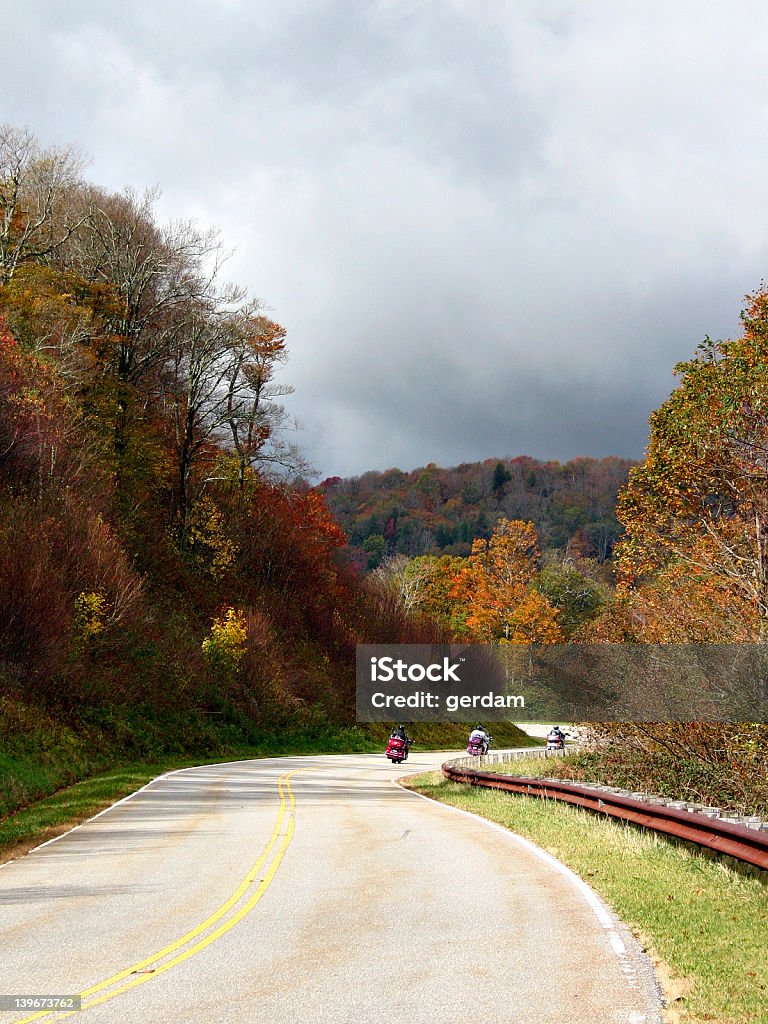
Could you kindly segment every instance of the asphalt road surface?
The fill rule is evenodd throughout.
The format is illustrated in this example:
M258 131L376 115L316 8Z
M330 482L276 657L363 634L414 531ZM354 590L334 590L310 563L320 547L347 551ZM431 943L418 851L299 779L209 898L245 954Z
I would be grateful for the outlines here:
M406 765L394 767L381 755L297 757L242 762L188 769L164 776L77 829L0 869L0 996L7 1007L10 996L81 996L83 1010L75 1016L88 1024L139 1022L150 1024L333 1024L426 1021L430 1024L541 1024L652 1024L660 1020L658 995L650 966L631 937L585 886L549 857L501 829L409 793L392 783L397 776L438 766L446 755L413 753ZM0 1011L0 1023L71 1018L33 1008Z

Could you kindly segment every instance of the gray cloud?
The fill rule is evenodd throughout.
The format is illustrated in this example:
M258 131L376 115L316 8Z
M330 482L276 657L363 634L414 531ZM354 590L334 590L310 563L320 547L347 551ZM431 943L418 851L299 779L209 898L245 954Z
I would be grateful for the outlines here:
M694 2L491 2L376 0L287 1L105 4L32 0L7 13L2 119L31 126L45 142L79 141L93 155L92 178L109 187L162 185L161 213L219 224L236 252L229 273L261 295L287 329L292 355L285 377L297 387L289 407L305 423L304 444L323 474L523 453L564 458L577 454L641 455L647 435L647 417L673 387L672 368L706 335L734 335L742 296L764 276L768 251L765 169L768 152L768 10L752 0L723 5Z

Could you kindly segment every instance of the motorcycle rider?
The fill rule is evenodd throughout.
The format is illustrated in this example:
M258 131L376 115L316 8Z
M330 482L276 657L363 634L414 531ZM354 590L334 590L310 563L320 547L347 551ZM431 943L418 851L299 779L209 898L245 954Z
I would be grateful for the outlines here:
M390 737L385 753L388 758L394 763L399 763L407 759L413 740L407 733L404 725L400 724L391 732Z
M483 754L486 754L489 748L490 742L490 737L482 725L478 724L475 729L474 728L470 734L469 741L470 745L475 744L481 745Z
M554 725L547 738L549 743L553 743L560 747L560 746L564 747L565 743L565 735L558 725Z

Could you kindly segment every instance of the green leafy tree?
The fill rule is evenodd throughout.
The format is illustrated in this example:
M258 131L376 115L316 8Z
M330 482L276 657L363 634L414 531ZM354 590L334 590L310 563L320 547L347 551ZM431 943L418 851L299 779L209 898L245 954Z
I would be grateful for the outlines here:
M497 462L493 472L492 485L492 489L495 496L500 500L504 495L506 486L512 479L511 475L502 462Z
M386 549L386 541L382 534L372 534L367 537L363 543L363 549L368 556L368 562L367 567L369 570L374 569L379 565Z
M571 636L586 623L594 619L610 597L610 592L607 586L596 581L581 571L573 561L567 558L561 560L551 557L544 564L535 582L536 589L549 600L552 605L559 610L558 622L566 636Z

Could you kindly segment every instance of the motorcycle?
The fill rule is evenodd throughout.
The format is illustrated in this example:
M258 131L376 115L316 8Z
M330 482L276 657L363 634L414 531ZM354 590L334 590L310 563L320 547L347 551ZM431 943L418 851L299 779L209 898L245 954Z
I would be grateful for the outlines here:
M467 753L473 756L485 756L488 752L492 740L492 736L489 736L484 740L477 738L470 737L467 747Z
M409 751L413 743L412 739L404 740L398 736L390 736L385 753L386 757L394 764L407 760Z
M546 747L547 750L563 750L565 746L565 739L568 733L561 733L558 734L550 733L547 738Z

